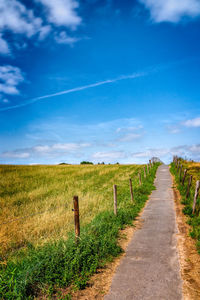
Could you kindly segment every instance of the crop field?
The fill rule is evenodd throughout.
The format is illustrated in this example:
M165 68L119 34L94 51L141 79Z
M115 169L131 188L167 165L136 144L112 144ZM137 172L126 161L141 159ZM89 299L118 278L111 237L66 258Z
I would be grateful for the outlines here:
M179 175L180 173L178 171L178 175L174 164L173 162L171 170L174 175L175 175L177 184L182 197L182 202L185 206L183 210L183 211L188 217L188 224L191 225L191 230L190 234L193 238L197 240L197 248L200 255L200 195L198 195L197 200L196 208L194 214L192 212L193 202L195 191L196 181L200 179L200 164L199 162L189 161L181 159L180 161L182 165L182 178L183 176L183 172L186 168L187 170L187 174L184 185L183 186L180 182ZM192 182L190 191L189 196L190 197L186 198L186 194L190 175L192 175Z
M117 165L65 165L61 166L0 166L0 201L1 205L0 218L0 229L1 255L21 248L31 244L36 245L42 244L49 241L67 237L68 232L73 229L73 220L72 203L73 195L78 195L79 199L81 226L91 221L94 216L100 212L111 208L113 204L112 188L113 184L119 184L119 194L121 189L126 184L128 189L128 180L130 176L135 178L134 185L136 185L138 180L137 173L141 167L134 165L125 166Z
M159 164L155 164L145 179L144 172L144 165L70 165L48 166L0 166L0 201L1 205L0 218L0 242L1 246L0 259L0 298L7 299L36 299L34 297L55 294L58 288L73 285L77 288L83 288L86 284L90 275L94 273L98 267L101 267L120 253L121 249L117 242L119 229L131 224L144 205L149 195L154 188L153 184L157 168ZM79 204L81 231L79 242L75 244L74 233L73 196L78 194ZM117 197L118 211L116 216L113 212L113 184L117 184ZM129 179L132 179L134 202L131 201ZM138 172L140 171L143 184L139 185Z

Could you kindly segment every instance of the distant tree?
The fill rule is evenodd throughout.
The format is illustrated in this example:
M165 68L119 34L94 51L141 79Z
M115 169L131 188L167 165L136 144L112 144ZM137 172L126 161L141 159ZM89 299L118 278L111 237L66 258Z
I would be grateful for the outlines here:
M88 164L93 165L93 163L88 161L83 161L79 163L82 164Z
M59 165L70 165L67 163L61 162L63 163L59 163Z
M119 165L119 162L115 163Z

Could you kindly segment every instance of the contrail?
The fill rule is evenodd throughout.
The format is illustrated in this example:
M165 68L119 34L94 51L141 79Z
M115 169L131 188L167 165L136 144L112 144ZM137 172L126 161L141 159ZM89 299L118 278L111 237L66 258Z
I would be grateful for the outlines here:
M135 73L128 75L123 75L119 77L112 79L110 79L103 81L98 82L91 84L70 89L55 93L42 96L41 96L27 100L25 102L15 105L2 108L0 108L0 111L5 111L13 109L15 109L29 105L40 100L54 97L62 95L76 92L87 89L92 88L103 85L108 84L110 84L119 81L129 79L133 79L139 77L141 77L147 75L147 72L137 72L139 73Z

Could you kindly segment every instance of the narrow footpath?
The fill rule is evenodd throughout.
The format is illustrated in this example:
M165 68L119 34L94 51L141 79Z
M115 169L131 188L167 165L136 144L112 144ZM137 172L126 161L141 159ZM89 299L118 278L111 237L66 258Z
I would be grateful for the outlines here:
M175 216L174 201L172 187L172 181L168 166L162 164L158 169L155 182L156 190L152 192L149 200L141 216L142 228L136 231L127 249L125 257L122 260L113 279L109 293L104 298L104 300L177 300L183 299L182 292L182 281L180 275L179 259L178 257L176 233L177 235L177 228Z

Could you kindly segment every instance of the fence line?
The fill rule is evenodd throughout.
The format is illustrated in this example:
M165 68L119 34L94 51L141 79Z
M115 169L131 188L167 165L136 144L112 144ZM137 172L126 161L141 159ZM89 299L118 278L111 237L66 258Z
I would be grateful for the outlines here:
M181 164L181 160L176 156L173 157L173 162L177 170L177 174L179 178L179 180L183 186L187 175L188 169L186 169L184 170L183 179L182 177L182 173L183 165ZM194 195L192 209L192 214L196 213L195 212L197 200L199 194L200 186L200 180L197 180L196 182ZM188 199L190 192L190 188L191 190L193 176L191 175L190 175L187 188L185 197Z
M74 223L75 227L75 233L76 241L79 236L80 238L80 230L79 211L78 196L73 196L74 209L71 210L74 211L74 221L69 223L70 224ZM59 208L66 207L66 205L67 204L59 206L55 206L52 208L27 215L19 217L14 218L0 224L0 226L8 224L39 215L41 215L47 212L52 212ZM142 171L140 170L139 174L138 172L139 178L139 186L141 186L143 182L143 178L145 182L145 180L151 173L150 171L153 166L153 165L150 159L149 164L143 167L144 172L144 176L142 176ZM117 185L113 185L114 203L114 214L117 215ZM131 198L131 202L134 203L134 198L133 191L132 180L133 179L129 178L129 185ZM147 170L146 172L146 168L147 166Z

